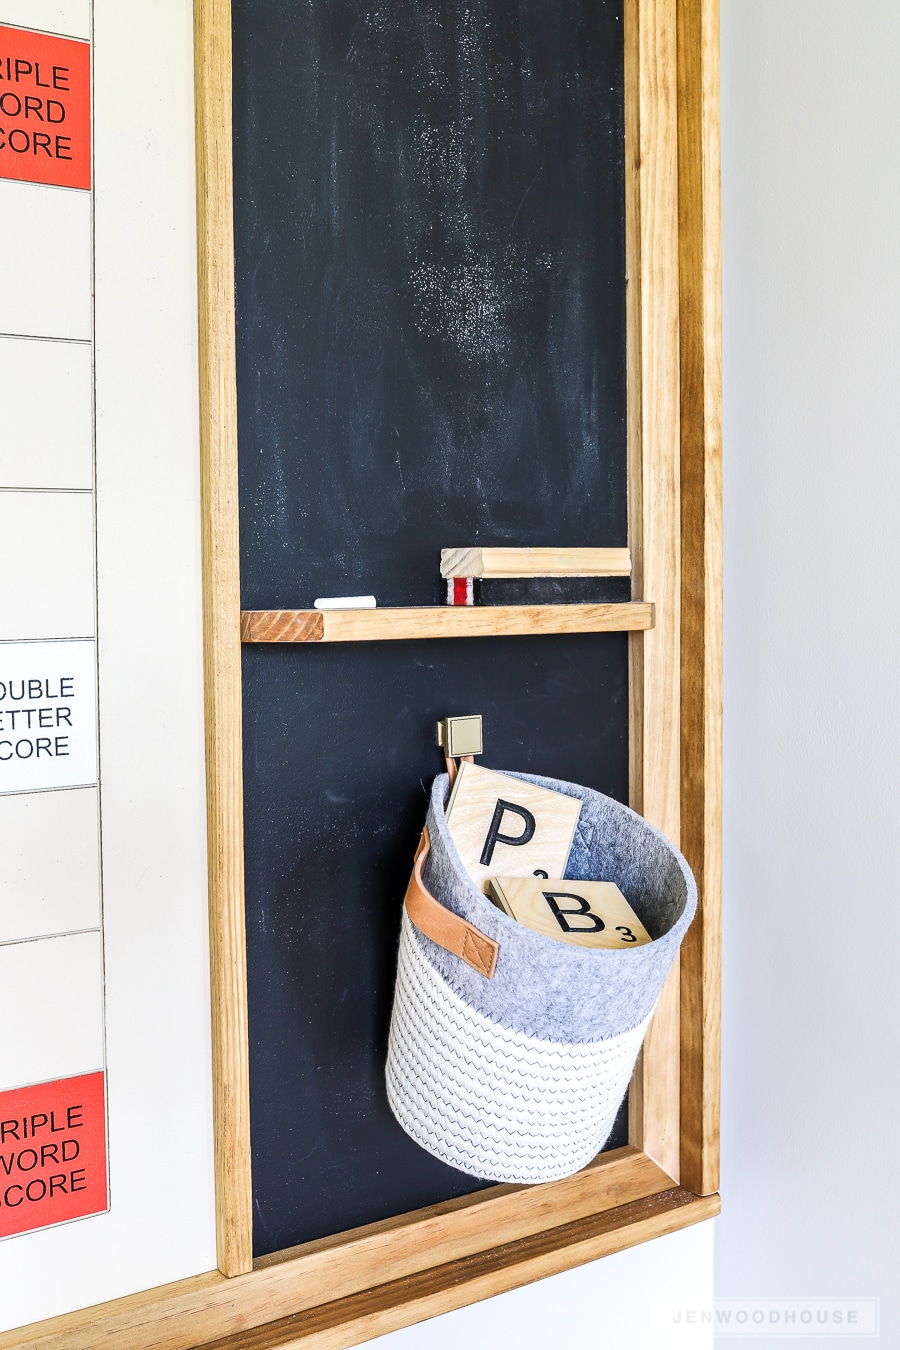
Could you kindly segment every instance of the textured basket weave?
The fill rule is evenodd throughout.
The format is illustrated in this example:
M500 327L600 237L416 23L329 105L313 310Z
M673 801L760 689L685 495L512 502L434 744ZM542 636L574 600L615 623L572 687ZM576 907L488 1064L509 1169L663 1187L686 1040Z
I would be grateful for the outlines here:
M435 781L426 827L430 850L417 864L403 918L386 1075L388 1098L397 1120L420 1146L450 1165L479 1179L536 1184L572 1174L593 1159L609 1135L661 988L696 906L696 889L686 862L668 840L627 808L591 790L553 780L511 774L581 799L582 809L568 868L569 878L616 881L655 941L631 950L590 950L554 941L516 923L493 906L468 877L446 829L444 807L450 780L443 774ZM416 890L433 911L417 909Z

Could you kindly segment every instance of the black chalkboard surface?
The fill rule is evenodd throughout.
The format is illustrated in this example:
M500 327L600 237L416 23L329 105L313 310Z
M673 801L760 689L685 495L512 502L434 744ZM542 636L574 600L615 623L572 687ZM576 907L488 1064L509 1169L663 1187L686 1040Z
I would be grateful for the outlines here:
M623 48L620 0L303 0L234 0L234 143L243 603L248 610L309 606L317 596L372 593L384 604L428 604L437 600L439 549L464 544L625 545L626 538Z
M233 0L234 152L242 600L245 609L306 607L318 596L374 592L380 604L432 604L438 599L439 549L462 544L623 545L626 541L623 51L621 0L390 0ZM627 637L622 634L244 648L245 843L255 1253L259 1255L478 1189L479 1182L439 1163L407 1139L385 1104L383 1071L401 905L430 779L442 766L431 739L437 717L478 711L485 718L485 764L569 778L628 799ZM547 583L531 599L627 598L627 582ZM626 1141L622 1120L610 1146Z
M551 637L245 648L244 663L245 827L254 1245L258 1255L475 1190L480 1183L432 1158L407 1137L388 1110L384 1069L402 901L427 804L426 789L443 764L433 742L434 724L440 716L480 710L483 716L486 752L479 763L573 779L622 799L627 796L627 635ZM609 1147L627 1143L624 1118Z

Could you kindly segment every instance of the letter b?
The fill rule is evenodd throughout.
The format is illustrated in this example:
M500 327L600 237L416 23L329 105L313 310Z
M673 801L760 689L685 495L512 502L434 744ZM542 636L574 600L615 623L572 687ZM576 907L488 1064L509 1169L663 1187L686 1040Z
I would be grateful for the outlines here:
M541 892L563 932L568 933L576 933L599 932L604 930L605 924L601 918L590 910L589 902L583 897L573 893L557 892ZM589 926L574 926L569 923L567 916L583 916L592 920ZM572 909L562 909L556 901L563 899L569 899L576 902L578 908Z

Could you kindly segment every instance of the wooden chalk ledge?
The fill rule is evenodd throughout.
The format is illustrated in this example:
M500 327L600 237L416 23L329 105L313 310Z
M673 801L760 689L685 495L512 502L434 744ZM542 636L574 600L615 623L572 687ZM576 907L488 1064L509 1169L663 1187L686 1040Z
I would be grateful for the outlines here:
M646 631L654 626L654 606L648 602L622 602L618 603L517 606L437 606L426 608L387 608L360 610L326 610L244 611L241 617L241 640L248 643L287 642L333 642L370 641L630 631Z

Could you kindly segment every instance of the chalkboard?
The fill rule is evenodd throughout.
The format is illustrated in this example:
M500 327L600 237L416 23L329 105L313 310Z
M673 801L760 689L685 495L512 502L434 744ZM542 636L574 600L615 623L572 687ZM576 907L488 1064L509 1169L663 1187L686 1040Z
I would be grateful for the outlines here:
M243 603L249 610L305 606L321 595L374 593L383 604L428 604L438 599L438 559L441 546L555 544L613 546L626 544L626 453L623 38L621 0L309 0L234 0L234 147Z
M434 604L441 546L469 544L623 545L627 542L622 4L582 0L561 7L546 0L426 1L233 0L235 221L242 599L244 609L304 607L319 595L374 592L382 605ZM263 1254L475 1190L481 1183L439 1163L407 1139L386 1107L383 1073L401 903L431 779L441 767L432 732L437 717L475 711L485 716L486 765L570 778L628 800L628 638L614 634L244 648L245 865L255 1254ZM539 583L539 599L627 598L627 582ZM495 583L486 600L519 598L509 583ZM624 1116L609 1144L626 1142Z
M306 647L248 648L244 664L245 702L246 885L255 1250L260 1254L475 1190L479 1183L437 1161L409 1140L390 1114L384 1091L384 1067L402 899L424 817L427 787L442 765L432 737L437 717L476 710L483 713L487 750L480 763L570 778L622 798L627 795L627 636L531 638L518 638ZM623 1123L611 1146L627 1142Z

